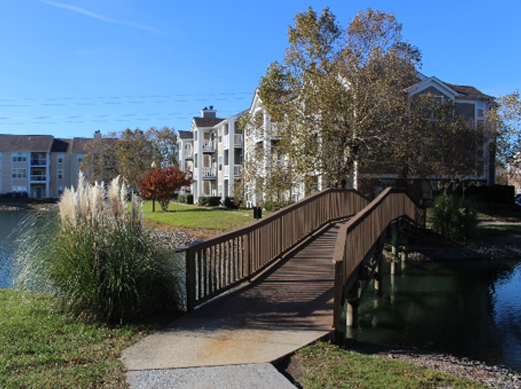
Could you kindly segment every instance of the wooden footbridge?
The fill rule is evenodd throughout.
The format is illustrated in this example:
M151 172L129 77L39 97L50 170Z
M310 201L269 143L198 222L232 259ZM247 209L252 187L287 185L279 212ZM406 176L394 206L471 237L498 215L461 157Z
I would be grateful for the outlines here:
M246 325L274 327L292 326L339 330L345 326L340 322L341 312L346 311L346 326L356 325L357 308L369 280L376 279L375 286L380 289L379 267L385 242L390 239L395 256L404 244L403 233L407 228L424 228L425 213L405 191L389 188L371 202L354 190L330 189L316 194L270 215L250 225L180 249L186 256L186 277L187 311L193 311L204 304L206 310L219 311L224 315L242 317ZM234 299L216 298L224 295L234 295Z
M363 292L372 278L379 279L378 270L384 243L389 236L396 256L401 243L399 234L409 227L423 227L424 213L405 192L388 189L371 203L354 190L340 190L332 189L317 194L281 210L251 225L181 249L186 255L187 314L123 352L123 360L127 370L139 376L139 371L225 365L270 363L332 332L341 337L347 326L355 325L357 308ZM339 319L347 312L345 323Z

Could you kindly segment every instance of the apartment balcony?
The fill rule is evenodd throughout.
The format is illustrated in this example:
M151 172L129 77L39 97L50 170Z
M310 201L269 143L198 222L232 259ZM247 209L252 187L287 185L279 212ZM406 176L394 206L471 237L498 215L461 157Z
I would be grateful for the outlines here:
M263 128L259 128L261 129L254 129L256 130L252 131L251 136L253 140L254 143L258 143L264 141L265 137L265 132Z
M243 145L243 135L241 134L234 134L234 146L237 147L242 147Z
M194 154L193 150L189 149L191 150L185 150L185 159L193 159Z
M205 180L215 180L217 177L217 169L214 167L203 167L202 169L201 167L202 178Z
M215 153L217 150L217 142L209 140L203 140L203 153Z
M237 165L233 165L233 176L235 177L239 177L241 174L242 165L238 164ZM228 165L226 165L222 168L224 169L223 174L223 175L225 178L229 178L230 176L230 166Z
M31 158L31 166L46 166L47 164L47 160L45 159Z
M30 181L32 182L36 182L40 183L48 181L47 180L47 176L45 175L31 175L30 177Z
M242 148L243 146L243 135L241 134L233 134L233 147L238 148ZM230 134L223 136L223 144L225 149L228 149L230 146Z

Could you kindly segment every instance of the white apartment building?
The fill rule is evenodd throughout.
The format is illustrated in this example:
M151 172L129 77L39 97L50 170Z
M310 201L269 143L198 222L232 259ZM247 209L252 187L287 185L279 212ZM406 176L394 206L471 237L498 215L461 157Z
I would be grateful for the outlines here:
M239 115L224 119L216 116L217 111L211 106L201 110L201 116L193 118L190 131L179 131L178 137L179 147L179 165L182 170L192 172L194 181L190 189L194 197L194 202L197 202L199 197L220 197L222 202L228 197L233 197L235 180L241 176L243 140L242 131L236 125Z
M291 160L281 152L279 145L281 138L276 124L263 106L261 99L256 91L253 100L247 113L249 118L244 130L244 163L242 179L244 185L243 189L244 203L246 207L263 206L267 200L281 205L291 202L295 202L314 192L322 190L322 184L319 175L312 186L304 184L302 177L297 177L292 170ZM270 193L266 192L266 182L271 180L269 187L277 189Z

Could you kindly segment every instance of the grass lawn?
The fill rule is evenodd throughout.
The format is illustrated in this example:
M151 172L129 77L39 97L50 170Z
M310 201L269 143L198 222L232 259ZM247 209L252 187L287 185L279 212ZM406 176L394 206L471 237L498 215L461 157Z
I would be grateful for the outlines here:
M122 350L141 339L173 318L160 319L146 325L128 325L112 328L73 320L53 310L53 297L4 289L0 289L0 387L5 389L20 388L126 388L124 368L120 359ZM292 376L305 388L387 388L485 388L478 384L443 373L433 371L396 361L390 361L349 351L327 343L319 342L298 351L292 358L292 364L299 366L299 373Z
M53 310L53 298L46 295L27 293L6 289L0 289L0 388L123 388L127 387L122 363L120 359L121 351L168 321L163 319L149 325L129 325L111 328L73 320Z
M162 212L158 203L156 201L156 212L152 212L152 202L146 201L144 208L144 218L148 225L157 228L178 228L194 230L203 230L218 233L239 228L254 222L253 215L251 210L232 210L220 207L203 207L195 205L190 205L173 202L170 203L168 212Z
M297 351L292 358L288 371L301 386L306 389L350 388L369 389L408 389L451 388L455 389L462 388L486 388L487 386L444 373L409 364L401 361L386 360L375 356L366 355L343 349L330 343L318 342Z
M50 296L4 289L0 289L0 388L126 388L124 368L120 359L122 350L174 318L156 318L145 324L110 327L74 320L53 309L54 301ZM485 386L446 374L399 362L361 354L326 343L319 342L299 350L292 358L292 363L299 366L298 373L294 377L305 389L318 388L481 388ZM148 201L145 206L145 218L149 224L158 228L180 228L218 232L239 228L254 221L251 212L171 203L169 212L161 212L157 203L155 214L151 212L152 204Z

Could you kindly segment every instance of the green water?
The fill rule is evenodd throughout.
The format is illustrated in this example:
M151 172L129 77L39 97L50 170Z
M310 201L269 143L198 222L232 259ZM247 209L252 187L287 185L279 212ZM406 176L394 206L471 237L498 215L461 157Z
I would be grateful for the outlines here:
M390 273L390 265L386 263L384 278L384 294L378 297L369 289L359 310L359 327L350 331L350 337L363 341L409 345L449 353L454 355L483 361L489 364L503 364L521 372L521 261L496 261L476 261L408 262L402 268L398 264L398 270L393 277Z

